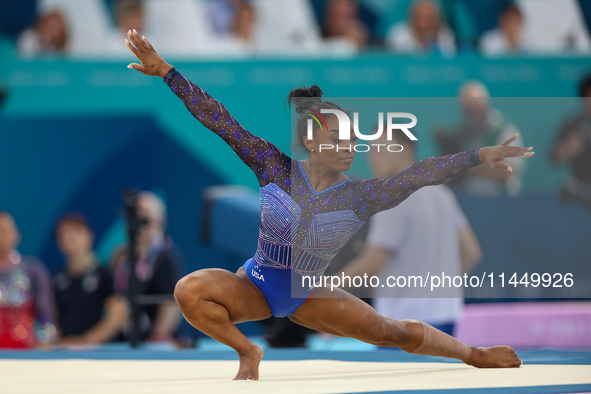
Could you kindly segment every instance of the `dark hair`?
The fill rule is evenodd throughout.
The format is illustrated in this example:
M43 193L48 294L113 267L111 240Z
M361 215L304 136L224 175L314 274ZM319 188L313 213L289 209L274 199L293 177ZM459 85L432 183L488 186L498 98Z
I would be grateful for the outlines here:
M588 74L588 75L584 77L579 86L579 93L580 97L586 97L587 92L590 88L591 90L591 74Z
M515 14L519 16L519 17L523 17L522 11L514 1L506 1L502 6L500 11L499 16L502 17L509 14Z
M14 221L14 217L13 214L9 211L5 209L0 208L0 216L7 216L13 219Z
M84 215L78 212L69 212L60 217L56 223L54 230L56 236L58 236L58 233L61 227L66 224L75 224L80 225L84 227L92 234L94 234L94 230Z
M292 90L287 96L288 106L295 105L295 111L300 115L298 119L296 127L297 135L294 145L294 149L299 149L308 152L303 142L303 137L307 135L307 123L308 119L313 119L309 114L313 114L313 110L318 112L322 109L336 109L349 113L336 103L329 101L322 101L323 91L318 85L313 85L309 87L299 87ZM313 122L313 131L315 132L319 127L316 122Z

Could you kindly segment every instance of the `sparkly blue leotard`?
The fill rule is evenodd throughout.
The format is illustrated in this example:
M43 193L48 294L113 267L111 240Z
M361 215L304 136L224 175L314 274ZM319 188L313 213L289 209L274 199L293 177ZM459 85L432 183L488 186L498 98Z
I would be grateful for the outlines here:
M256 254L244 264L247 274L265 296L274 316L287 317L303 304L313 291L313 288L301 288L294 297L292 286L294 277L322 275L332 259L369 217L380 211L392 208L423 186L445 183L480 163L477 149L442 157L424 159L396 176L388 179L376 178L357 181L348 180L319 192L312 188L300 161L293 161L273 144L248 132L234 119L223 105L202 89L185 78L174 67L165 76L164 81L203 125L220 136L255 173L259 181L261 198L260 229Z

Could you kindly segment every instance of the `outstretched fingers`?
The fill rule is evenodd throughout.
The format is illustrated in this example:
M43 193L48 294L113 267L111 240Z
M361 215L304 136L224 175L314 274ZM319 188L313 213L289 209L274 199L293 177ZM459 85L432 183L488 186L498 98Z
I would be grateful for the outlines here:
M131 69L135 69L141 72L143 72L143 66L137 63L132 63L127 66L127 68Z
M140 36L137 30L133 29L128 31L127 36L125 43L128 49L139 59L141 64L135 63L130 63L127 67L131 69L135 69L143 73L149 74L145 69L144 63L150 58L150 56L156 53L153 47L149 41L144 36Z
M491 167L495 169L499 169L504 170L511 172L513 172L513 168L508 164L501 161L497 161L492 163Z
M519 137L519 133L516 134L508 139L500 145L508 146Z
M532 151L533 147L524 148L520 147L505 147L503 151L503 155L506 157L520 157L525 158L533 156L534 152Z
M138 33L136 29L133 29L132 33L139 46L141 47L142 52L146 53L151 51L150 47L147 43L147 40Z
M128 40L130 39L126 39L125 42L125 44L130 51L139 59L141 58L141 54L139 50Z
M511 172L514 170L509 164L502 162L506 158L528 158L532 157L536 153L532 151L533 147L524 148L501 145L495 149L497 153L493 155L493 159L490 165L492 168L505 170Z
M144 45L147 49L151 51L156 52L151 43L147 40L145 36L142 36L142 40L144 44Z
M128 31L127 35L128 39L131 43L137 50L141 55L145 52L145 48L141 39L141 38L134 28L133 32L132 30Z

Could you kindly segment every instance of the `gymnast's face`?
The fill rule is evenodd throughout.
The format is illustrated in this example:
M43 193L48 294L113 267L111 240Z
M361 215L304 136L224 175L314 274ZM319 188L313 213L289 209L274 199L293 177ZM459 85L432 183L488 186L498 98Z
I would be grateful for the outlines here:
M308 150L310 158L331 170L343 172L350 170L355 154L355 146L357 144L351 121L351 139L343 140L339 140L339 125L338 119L335 115L325 118L328 130L324 127L315 129L313 139L309 140L304 135L304 144Z

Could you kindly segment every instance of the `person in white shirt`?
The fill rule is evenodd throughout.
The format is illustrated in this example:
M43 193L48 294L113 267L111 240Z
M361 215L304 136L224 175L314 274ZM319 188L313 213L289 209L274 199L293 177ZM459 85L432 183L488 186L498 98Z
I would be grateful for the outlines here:
M17 41L16 45L19 56L26 58L31 58L46 55L65 55L69 49L69 27L65 14L59 10L55 9L41 15L33 27L29 28L22 32Z
M368 46L369 38L369 29L359 18L359 5L357 1L353 0L329 0L326 6L326 13L323 28L323 34L326 41L331 45L342 45L349 46L355 50L360 50L364 49Z
M404 201L399 207L378 213L371 220L365 247L361 254L343 269L344 274L349 276L378 275L381 284L387 283L388 277L420 275L424 278L427 272L456 276L460 276L471 271L480 260L482 255L479 243L453 192L445 184L422 188ZM371 289L373 293L373 306L383 316L395 319L415 319L423 321L453 336L454 323L461 317L463 309L463 288L454 288L445 294L450 298L417 298L429 294L425 291L410 287L397 287L379 286ZM378 177L392 177L414 164L414 143L401 133L393 136L395 141L377 140L376 143L399 144L403 146L403 151L394 153L383 149L370 151L370 162L373 173Z
M440 11L435 2L428 0L419 0L412 3L410 9L410 23L405 21L394 24L386 33L385 42L387 48L401 54L436 54L446 57L453 57L456 52L455 36L453 32L447 25L443 23Z
M524 31L524 17L521 11L517 5L513 3L509 3L500 13L498 21L498 26L494 29L487 32L481 37L479 46L483 55L490 56L499 56L511 54L523 54L531 51L532 46Z
M108 39L109 43L107 53L110 56L128 56L127 48L122 48L121 41L125 39L126 35L129 30L135 29L149 35L146 20L146 12L144 4L139 0L117 0L113 6L115 25L109 33Z
M511 137L521 132L518 126L497 109L492 106L489 92L486 86L477 80L469 80L461 85L458 92L459 102L463 115L459 123L447 129L436 130L435 136L441 149L441 155L451 154L454 149L463 150L472 147L499 144ZM503 195L516 196L521 192L526 165L523 161L511 158L506 161L511 167L511 171L506 171L501 174L497 171L479 168L470 171L459 182L449 183L451 187L461 186L462 190L470 194L485 197L495 197ZM515 146L524 146L524 138L520 135L515 141Z

